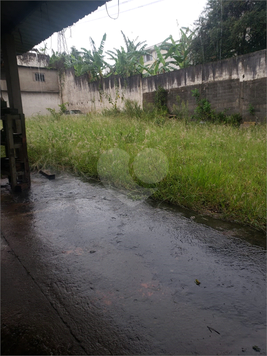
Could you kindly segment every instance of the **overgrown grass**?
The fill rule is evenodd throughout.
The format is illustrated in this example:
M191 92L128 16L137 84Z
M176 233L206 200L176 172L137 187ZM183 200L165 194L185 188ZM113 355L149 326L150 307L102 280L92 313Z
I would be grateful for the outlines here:
M113 110L113 112L105 112L105 115L63 116L57 119L50 117L36 117L26 120L29 158L32 169L51 167L60 170L68 170L89 177L98 177L97 164L102 153L113 148L118 148L126 151L130 156L130 172L132 167L134 158L141 151L147 148L158 149L166 155L169 165L169 170L167 176L155 186L159 189L154 193L153 198L170 202L202 212L220 213L222 218L238 221L264 230L266 225L266 125L257 126L246 129L240 129L235 127L209 124L186 123L181 121L167 119L163 115L145 116L135 114L130 117L124 113ZM127 181L127 189L131 188Z

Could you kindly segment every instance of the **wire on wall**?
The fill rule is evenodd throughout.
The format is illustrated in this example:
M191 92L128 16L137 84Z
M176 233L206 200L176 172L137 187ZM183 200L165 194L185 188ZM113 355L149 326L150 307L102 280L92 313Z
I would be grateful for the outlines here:
M111 17L108 12L107 3L105 3L106 10L107 14L110 18L114 20L118 19L119 15L119 0L118 1L118 10L117 17L115 18Z

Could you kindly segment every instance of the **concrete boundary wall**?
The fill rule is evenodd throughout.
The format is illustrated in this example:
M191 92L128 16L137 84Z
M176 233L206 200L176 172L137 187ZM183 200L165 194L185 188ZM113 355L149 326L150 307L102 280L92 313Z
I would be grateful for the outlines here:
M73 69L69 69L60 75L56 70L37 67L19 66L19 72L24 114L30 116L39 113L48 115L47 107L59 110L58 104L67 103L68 110L80 110L84 113L95 111L101 111L106 108L123 108L126 98L135 101L142 107L154 103L155 92L160 86L167 90L167 104L170 112L176 111L183 104L187 106L189 115L193 114L196 107L196 100L192 96L192 89L198 89L202 98L209 99L212 108L218 111L225 111L230 114L235 113L240 113L246 121L266 121L266 49L257 52L216 62L186 68L151 77L142 78L141 74L129 78L113 77L105 78L101 81L89 83L87 75L80 77L75 77ZM1 75L1 95L7 101L7 93L4 73ZM35 72L45 75L45 82L35 82ZM256 110L253 116L249 111L250 106Z
M216 62L209 63L190 67L152 77L144 78L142 82L143 88L143 99L144 103L153 103L155 90L160 86L168 91L167 103L168 107L171 112L182 103L186 104L188 108L189 114L193 114L196 107L196 100L192 96L192 89L198 89L202 98L205 98L210 101L211 107L217 111L225 111L230 114L235 113L240 113L243 117L245 121L265 121L266 117L266 50L262 50L257 52ZM251 115L248 110L251 105L255 110L255 115Z
M168 91L167 104L171 113L183 103L187 106L189 114L193 114L196 107L196 100L192 96L192 89L198 89L202 98L209 100L212 108L218 111L225 111L230 114L235 113L240 113L246 121L265 121L266 115L266 49L250 54L210 63L190 67L150 77L135 76L127 79L116 77L105 78L101 81L90 83L87 76L75 77L73 70L69 69L61 76L61 96L62 102L68 102L68 109L73 110L78 109L85 113L92 111L100 111L106 108L118 107L122 108L126 99L134 100L142 107L150 103L153 104L155 92L160 86ZM251 105L255 110L255 116L248 113Z
M114 107L123 108L125 100L128 99L136 101L142 106L142 79L140 75L127 78L123 78L116 76L105 78L101 81L95 82L89 82L87 74L79 77L75 77L73 69L67 69L61 77L62 102L67 103L68 110L80 110L84 113L92 111L101 111L106 108L110 108Z

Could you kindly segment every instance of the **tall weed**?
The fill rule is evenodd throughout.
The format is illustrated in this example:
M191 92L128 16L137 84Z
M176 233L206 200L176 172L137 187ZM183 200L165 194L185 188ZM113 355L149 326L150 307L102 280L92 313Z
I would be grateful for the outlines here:
M130 117L121 111L109 115L91 114L89 120L87 115L65 116L58 120L54 120L49 117L38 117L26 120L30 164L33 169L51 166L61 170L66 169L90 177L98 177L97 163L102 153L113 148L118 148L128 153L131 157L129 165L130 171L132 162L138 153L147 148L154 148L160 151L167 157L169 165L169 171L166 177L156 185L158 189L152 196L156 199L167 201L203 212L210 212L219 214L224 218L239 221L263 229L265 228L266 218L266 127L262 124L245 130L230 126L214 125L210 123L203 125L196 123L185 124L185 121L170 120L153 112L148 114L153 118L148 120L145 111L139 116L139 108L129 105L128 109L132 113Z

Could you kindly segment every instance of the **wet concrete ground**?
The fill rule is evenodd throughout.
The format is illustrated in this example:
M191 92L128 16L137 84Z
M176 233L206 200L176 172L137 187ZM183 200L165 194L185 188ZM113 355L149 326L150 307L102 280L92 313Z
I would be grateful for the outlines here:
M265 261L264 234L235 225L221 223L199 216L192 218L192 212L142 202L134 207L120 201L110 192L101 186L87 183L67 175L57 175L53 182L37 174L32 174L32 191L15 196L2 187L2 281L2 354L35 354L60 355L65 354L172 355L266 355L266 286L265 281L266 265ZM200 223L205 221L218 229ZM201 284L195 284L196 278Z

